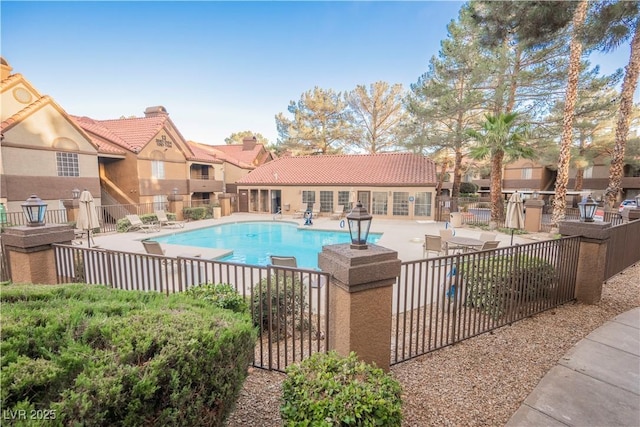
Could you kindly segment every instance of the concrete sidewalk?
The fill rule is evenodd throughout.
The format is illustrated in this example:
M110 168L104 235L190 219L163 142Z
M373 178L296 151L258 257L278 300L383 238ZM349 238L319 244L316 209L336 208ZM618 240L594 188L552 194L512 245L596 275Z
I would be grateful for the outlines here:
M572 426L587 427L640 426L640 307L622 314L598 328L577 344L544 377L507 424L512 427L541 426Z

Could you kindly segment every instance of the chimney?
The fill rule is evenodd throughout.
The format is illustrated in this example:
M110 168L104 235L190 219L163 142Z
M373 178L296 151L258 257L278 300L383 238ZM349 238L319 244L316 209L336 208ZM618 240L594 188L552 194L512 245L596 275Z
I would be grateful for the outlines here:
M8 78L11 74L12 68L5 59L4 57L0 57L0 80L4 80Z
M243 142L243 151L250 151L254 149L257 144L257 140L255 136L251 136L253 137L245 137L242 142Z
M146 118L161 116L168 116L168 113L164 106L153 106L145 109L144 113Z

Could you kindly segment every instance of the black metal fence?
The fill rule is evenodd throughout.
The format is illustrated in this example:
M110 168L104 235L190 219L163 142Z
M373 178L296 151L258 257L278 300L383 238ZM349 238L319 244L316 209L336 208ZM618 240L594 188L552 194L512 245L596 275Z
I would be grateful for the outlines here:
M3 246L2 242L0 238L0 283L11 282L11 274L10 272L8 258L4 249L4 244Z
M607 251L605 269L605 280L622 271L636 262L640 261L640 220L636 220L628 223L620 224L611 228L610 238L607 243Z
M292 363L301 361L315 352L325 352L328 335L328 322L329 274L314 270L268 266L256 266L185 257L173 257L62 245L54 245L57 281L61 283L83 283L108 286L116 289L161 292L167 294L181 292L204 283L228 283L249 302L251 314L259 332L258 341L255 352L254 367L282 371Z
M568 237L560 239L485 251L401 263L401 274L394 287L391 364L399 363L514 322L573 300L578 260L580 237Z

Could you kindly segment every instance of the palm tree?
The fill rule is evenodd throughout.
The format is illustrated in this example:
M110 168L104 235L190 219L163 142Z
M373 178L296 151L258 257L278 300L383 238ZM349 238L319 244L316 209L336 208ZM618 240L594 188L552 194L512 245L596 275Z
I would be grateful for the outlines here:
M504 207L502 193L502 170L504 161L511 161L521 158L534 158L534 150L524 142L528 133L526 127L516 123L517 113L501 113L496 115L485 115L485 120L480 131L469 130L468 133L478 144L470 149L470 157L480 160L491 158L491 186L490 190L492 207L491 208L491 221L498 223L504 221Z
M555 225L560 220L564 219L566 204L566 195L569 176L569 169L575 104L577 99L578 83L581 67L582 46L581 35L581 31L587 15L588 5L588 0L581 0L574 13L573 20L573 30L570 48L570 58L563 121L563 128L555 189L553 217L552 221Z

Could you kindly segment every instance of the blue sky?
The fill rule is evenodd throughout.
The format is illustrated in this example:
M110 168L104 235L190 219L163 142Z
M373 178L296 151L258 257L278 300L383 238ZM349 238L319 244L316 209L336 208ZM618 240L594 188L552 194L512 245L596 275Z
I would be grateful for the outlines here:
M99 119L114 119L123 116L142 116L147 106L164 105L184 138L211 144L222 144L231 133L248 130L260 133L274 143L278 139L274 117L279 112L287 113L288 102L299 100L302 93L316 86L337 91L349 91L359 84L368 85L378 80L402 84L406 89L427 71L429 58L438 53L440 41L446 38L446 25L456 17L463 2L445 1L393 2L25 2L1 1L1 53L17 73L22 73L43 95L49 95L69 113ZM630 48L627 43L612 54L594 57L604 73L609 73L628 62Z

